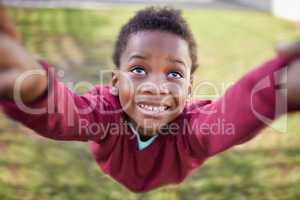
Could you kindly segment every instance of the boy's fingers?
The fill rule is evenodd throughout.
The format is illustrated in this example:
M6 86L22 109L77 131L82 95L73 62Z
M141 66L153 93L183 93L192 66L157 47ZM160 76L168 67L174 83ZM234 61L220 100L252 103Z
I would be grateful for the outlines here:
M1 5L1 0L0 3L0 32L8 35L15 40L20 41L20 36L16 30L15 27L8 14L7 11L4 6Z
M277 51L279 55L287 56L291 58L300 57L300 41L296 41L298 42L286 43L281 43L276 46L276 51Z

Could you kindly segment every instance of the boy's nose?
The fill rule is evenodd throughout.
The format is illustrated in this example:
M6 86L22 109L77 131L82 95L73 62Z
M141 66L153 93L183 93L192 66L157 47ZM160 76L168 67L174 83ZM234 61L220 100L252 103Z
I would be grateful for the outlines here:
M170 92L167 84L165 80L159 76L153 76L152 78L147 81L143 83L139 86L139 91L144 94L160 95L164 95L169 93Z

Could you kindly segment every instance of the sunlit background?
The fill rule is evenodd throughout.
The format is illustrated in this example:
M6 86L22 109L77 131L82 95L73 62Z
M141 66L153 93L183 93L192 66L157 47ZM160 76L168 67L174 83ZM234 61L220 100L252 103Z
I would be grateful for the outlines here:
M200 69L196 72L194 84L198 84L204 81L210 81L218 87L220 94L224 93L222 84L233 82L247 72L275 55L273 48L277 42L299 38L300 30L300 3L294 0L218 0L177 0L169 1L157 0L153 1L123 0L102 1L92 0L80 1L28 0L1 0L10 7L10 12L22 37L24 46L31 52L50 62L56 68L66 71L61 78L64 83L86 81L95 84L99 83L99 71L114 68L111 57L114 45L119 29L138 10L150 5L170 5L183 9L183 14L189 23L199 46ZM102 173L98 168L90 153L86 143L52 141L40 137L17 123L0 116L0 199L44 200L77 199L97 200L102 199L150 199L161 200L165 199L210 200L240 200L247 199L262 200L285 199L296 200L300 199L300 114L288 115L286 134L270 128L265 129L260 135L248 143L230 150L210 160L183 183L179 185L166 187L141 195L132 193ZM208 87L202 87L194 96L207 97L214 92ZM284 118L275 122L281 126L287 122ZM110 83L110 73L105 76L105 82Z

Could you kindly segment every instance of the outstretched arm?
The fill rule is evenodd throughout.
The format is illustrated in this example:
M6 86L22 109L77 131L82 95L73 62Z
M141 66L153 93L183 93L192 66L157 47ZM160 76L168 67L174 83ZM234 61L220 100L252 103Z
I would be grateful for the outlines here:
M81 141L94 140L99 140L101 132L94 133L90 133L86 127L92 122L105 124L110 118L105 116L99 112L105 110L105 105L104 101L99 101L100 91L96 88L82 96L77 95L73 92L57 79L54 69L50 65L43 61L38 62L20 44L18 35L5 10L2 6L0 9L0 108L10 117L20 122L43 136L57 140L77 140ZM81 129L80 123L84 123L84 129Z
M208 157L221 152L235 145L243 143L249 140L255 136L264 128L270 125L276 119L288 112L292 112L300 110L299 101L299 65L296 61L300 55L285 51L284 53L280 52L278 56L272 59L258 67L252 70L239 79L233 86L229 88L223 96L212 102L201 106L201 100L199 104L194 104L188 115L191 128L190 140L191 148L195 153L202 157ZM285 86L283 80L287 74L287 82ZM288 92L288 96L284 96L284 90Z

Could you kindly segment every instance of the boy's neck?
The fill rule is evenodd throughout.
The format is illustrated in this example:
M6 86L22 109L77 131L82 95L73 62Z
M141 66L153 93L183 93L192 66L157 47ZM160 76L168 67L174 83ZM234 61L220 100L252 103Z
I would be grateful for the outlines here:
M156 131L143 129L142 127L138 127L135 121L134 121L127 116L127 121L132 124L132 126L136 131L139 135L142 141L145 141L149 139L155 135L157 135L157 132Z

